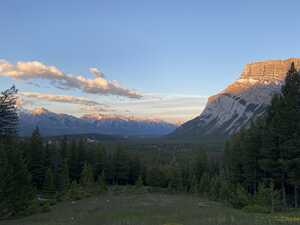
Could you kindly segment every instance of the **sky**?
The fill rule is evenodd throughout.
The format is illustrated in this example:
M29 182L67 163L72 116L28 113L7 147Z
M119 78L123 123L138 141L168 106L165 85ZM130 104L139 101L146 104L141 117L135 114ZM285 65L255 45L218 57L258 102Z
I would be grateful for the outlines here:
M217 93L239 77L244 65L251 62L269 59L282 59L300 56L300 28L298 30L300 2L295 0L280 1L276 0L228 1L153 0L149 1L137 0L78 1L58 0L45 1L31 0L2 0L0 18L0 90L4 90L14 84L19 88L20 104L25 108L44 107L55 112L72 114L78 116L97 113L133 116L137 117L162 119L172 122L182 122L199 115L205 106L208 97Z

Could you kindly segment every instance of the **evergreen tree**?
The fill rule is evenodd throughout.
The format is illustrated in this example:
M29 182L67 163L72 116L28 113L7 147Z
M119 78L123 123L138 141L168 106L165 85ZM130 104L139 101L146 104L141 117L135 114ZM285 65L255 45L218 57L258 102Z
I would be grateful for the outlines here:
M71 152L70 154L69 144L68 146L68 140L66 136L64 136L60 143L60 149L61 155L63 160L69 160L70 156Z
M48 168L46 172L45 180L44 182L43 189L43 193L46 197L51 198L53 198L55 196L56 192L54 177L53 172L51 168Z
M244 182L246 189L251 193L255 195L258 185L261 181L260 179L261 175L261 170L259 164L259 160L261 157L262 136L261 132L262 128L262 121L259 120L255 122L257 123L252 123L250 127L244 135L242 141L241 145L243 154L242 161L242 167Z
M26 210L29 206L33 200L34 196L33 189L31 183L31 178L26 166L25 162L19 149L16 148L16 146L6 146L4 151L1 151L1 157L3 157L0 167L0 173L6 172L2 178L0 190L0 217L15 215Z
M58 173L56 181L56 186L58 191L60 192L64 192L69 189L70 183L69 174L69 170L67 161L65 160L61 166L58 171Z
M140 188L143 187L144 183L142 176L140 175L137 180L135 184L136 188Z
M130 159L129 160L129 168L128 183L133 185L133 183L134 185L140 176L142 172L142 168L141 164L140 159L139 157L135 155L135 156Z
M199 183L204 173L207 171L208 167L207 165L208 165L207 153L206 152L201 150L196 157L196 159L194 163L194 171L193 171L197 180L197 183Z
M99 176L98 177L97 181L98 179L99 189L101 193L103 192L106 192L108 190L106 182L105 175L104 171L101 172L103 173Z
M95 174L98 175L102 175L102 173L104 170L106 165L107 157L105 149L103 145L98 144L96 147L95 152L95 157L96 161L95 168Z
M71 144L70 157L69 163L70 171L69 169L70 175L70 177L71 181L77 180L76 181L76 182L79 181L81 172L82 170L79 159L79 154L77 146L75 141L73 140Z
M127 154L120 145L118 147L113 156L114 175L114 180L115 184L118 184L123 185L128 183L129 171L129 159Z
M16 129L18 122L17 108L16 104L17 100L17 90L14 85L11 88L7 90L2 92L0 96L0 134L1 136L14 135L16 134Z
M94 182L94 178L93 171L92 167L86 162L85 161L84 165L80 178L80 184L84 187L91 187Z
M32 177L32 181L35 187L39 189L41 189L43 185L45 173L45 155L44 150L43 143L39 130L38 126L33 132L30 140L29 165L29 169L31 173Z

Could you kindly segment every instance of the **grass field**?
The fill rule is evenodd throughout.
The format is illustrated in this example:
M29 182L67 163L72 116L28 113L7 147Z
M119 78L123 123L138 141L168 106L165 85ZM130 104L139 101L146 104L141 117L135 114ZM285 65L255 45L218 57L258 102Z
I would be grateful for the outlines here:
M70 201L60 203L55 206L51 212L39 214L19 219L12 220L0 221L0 225L233 225L237 224L246 225L295 224L300 224L298 212L293 212L275 215L250 214L227 207L221 204L190 195L174 195L146 193L147 194L128 194L112 195L108 194L90 198L74 202Z

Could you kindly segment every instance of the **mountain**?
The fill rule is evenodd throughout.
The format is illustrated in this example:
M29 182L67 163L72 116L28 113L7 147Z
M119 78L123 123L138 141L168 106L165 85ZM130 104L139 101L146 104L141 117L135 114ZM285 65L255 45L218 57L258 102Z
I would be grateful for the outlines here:
M137 136L160 135L164 135L174 131L177 126L174 124L168 123L161 120L139 119L132 117L119 116L109 115L103 115L100 114L96 115L86 115L81 118L93 125L97 130L101 130L102 133L109 134L113 134L132 135Z
M158 136L167 134L175 130L176 125L158 120L146 120L120 116L94 115L86 115L80 118L66 114L58 114L50 111L44 108L37 108L31 111L22 109L19 114L20 116L20 122L19 133L23 136L29 136L37 125L44 136L68 135L83 134L103 134L129 136Z
M209 97L206 107L199 116L185 123L175 130L169 137L184 138L222 137L225 137L235 133L248 124L250 120L264 113L266 108L269 104L274 93L278 93L281 91L281 87L292 62L294 62L297 69L300 69L300 58L290 58L286 60L272 60L252 63L245 66L240 78L231 84L224 90L213 96Z

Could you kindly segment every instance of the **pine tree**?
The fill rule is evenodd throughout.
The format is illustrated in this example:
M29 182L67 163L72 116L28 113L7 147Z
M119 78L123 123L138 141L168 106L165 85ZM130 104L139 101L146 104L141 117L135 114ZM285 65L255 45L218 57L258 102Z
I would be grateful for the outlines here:
M207 153L204 151L200 151L196 157L196 159L194 165L194 173L198 183L200 182L201 178L207 169L208 161L207 157Z
M70 156L71 152L70 154L69 144L68 146L68 140L66 136L64 136L60 143L60 149L61 155L63 160L69 160Z
M106 165L107 157L105 149L102 145L97 145L95 151L95 157L96 161L95 168L95 174L100 175L101 175L104 170Z
M138 179L141 175L142 171L141 172L142 168L141 164L140 159L140 158L135 155L135 156L130 159L129 162L129 168L128 183L133 185L134 184L135 184Z
M249 191L251 193L255 195L258 185L261 181L260 176L261 178L261 169L259 165L259 159L261 158L262 136L261 131L263 127L262 121L260 120L259 120L254 123L252 123L250 127L244 135L242 141L241 145L243 154L242 158L243 164L242 163L244 182L245 186Z
M72 182L70 186L70 190L69 188L68 194L69 198L73 200L78 200L82 198L83 196L83 194L81 188L75 180L73 181Z
M87 188L92 186L94 182L94 178L93 171L92 167L86 162L85 161L84 165L80 178L80 183L83 187L87 187Z
M137 180L135 184L136 188L138 188L138 189L143 187L144 183L142 176L140 175Z
M11 88L1 93L0 98L0 134L1 136L14 135L16 134L16 129L18 122L17 108L16 104L17 100L17 89L13 85Z
M57 190L60 192L64 192L68 190L70 185L69 170L68 164L66 159L60 167L58 171L58 173L56 181Z
M7 165L3 168L2 168L0 172L5 172L5 176L2 177L3 181L1 182L0 193L1 200L0 203L0 217L5 216L15 215L26 210L29 206L33 200L34 196L34 192L31 183L31 177L27 169L24 159L23 159L21 151L14 146L5 146L5 153L1 152L1 157L5 158L1 160Z
M114 180L115 184L123 185L128 183L129 173L129 160L126 151L120 146L119 145L113 156L114 175Z
M76 182L78 182L80 178L80 173L81 175L82 168L80 164L81 164L79 160L79 154L77 146L75 141L73 140L71 144L70 158L69 163L70 171L69 169L70 175L71 182L72 181L76 180Z
M31 173L32 177L32 181L35 187L39 189L41 189L43 185L45 173L45 155L44 150L43 143L39 130L38 126L33 132L30 140L29 165L29 169Z
M225 144L225 148L224 152L225 154L224 158L225 164L225 170L227 174L227 177L231 183L241 183L244 181L243 172L243 163L244 163L241 156L243 155L241 143L242 143L243 137L245 131L244 130L240 130L240 132L232 136L230 140Z
M108 189L106 182L104 170L103 170L100 176L99 175L97 180L99 185L99 189L101 193L104 192L106 192Z
M52 169L48 168L46 172L45 180L44 182L43 189L43 193L47 198L51 198L55 197L56 191L54 177Z

